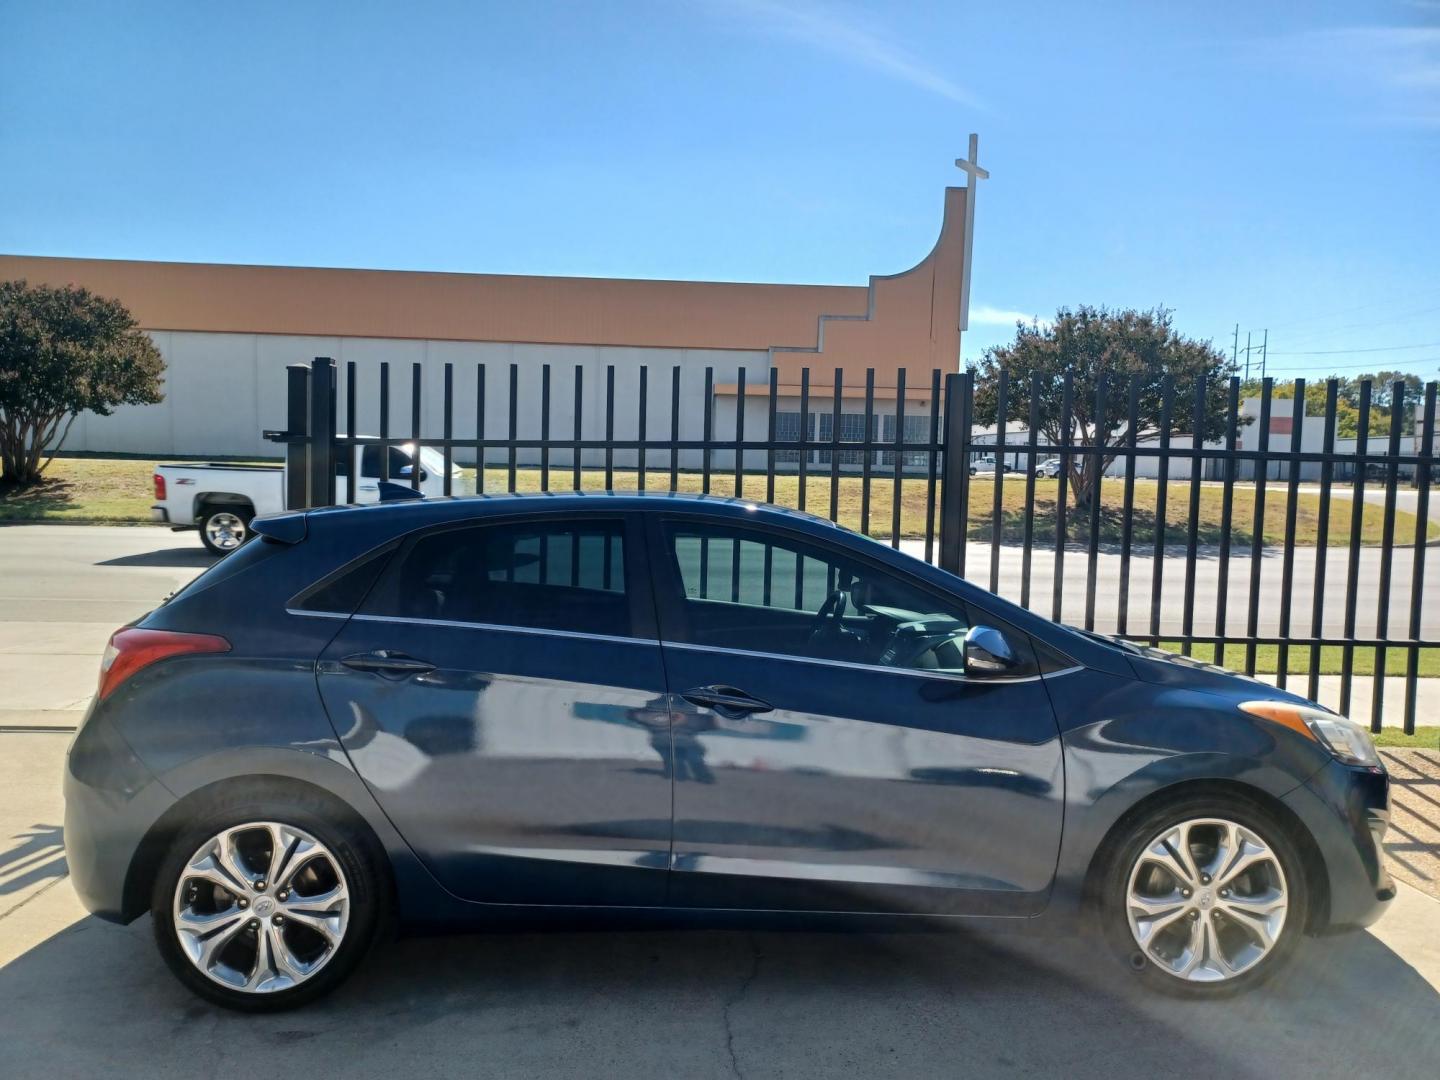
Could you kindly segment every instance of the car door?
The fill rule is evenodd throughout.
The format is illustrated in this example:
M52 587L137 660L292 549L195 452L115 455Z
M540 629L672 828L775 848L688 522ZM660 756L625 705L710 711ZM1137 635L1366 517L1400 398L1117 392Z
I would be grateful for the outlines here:
M675 787L672 904L715 907L1023 915L1042 909L1054 874L1062 824L1063 776L1060 741L1051 704L1027 637L1001 625L1018 658L1013 677L981 678L963 669L961 640L974 615L964 602L848 549L787 530L676 515L651 524L651 559L671 701Z
M405 839L446 889L476 901L537 904L661 904L670 846L669 722L661 656L654 631L653 606L635 527L622 516L550 514L448 525L411 535L400 544L359 609L322 655L318 679L324 701L350 760Z

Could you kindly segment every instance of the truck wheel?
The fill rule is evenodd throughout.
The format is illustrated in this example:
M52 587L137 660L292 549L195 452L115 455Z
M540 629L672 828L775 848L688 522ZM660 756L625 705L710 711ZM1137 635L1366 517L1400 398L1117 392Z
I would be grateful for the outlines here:
M201 513L199 527L201 541L212 554L223 556L239 547L250 535L249 524L254 515L248 507L230 504L205 506Z

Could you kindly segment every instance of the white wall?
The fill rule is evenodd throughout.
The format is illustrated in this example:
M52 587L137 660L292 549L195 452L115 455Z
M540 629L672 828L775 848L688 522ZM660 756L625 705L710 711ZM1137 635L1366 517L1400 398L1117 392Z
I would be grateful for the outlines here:
M338 404L340 431L346 430L346 364L357 363L357 434L379 434L379 365L390 364L390 431L399 436L411 431L412 364L422 364L421 433L429 439L443 435L443 365L454 364L453 437L474 438L476 429L477 364L486 366L486 438L502 438L508 433L510 364L517 365L517 431L520 438L539 438L543 365L551 365L551 438L570 439L574 429L574 377L577 364L583 371L582 423L584 439L605 437L606 367L615 365L615 439L636 439L640 367L648 364L647 436L670 437L672 368L681 368L681 438L700 438L705 367L712 367L715 383L733 383L742 365L750 381L768 385L768 358L764 351L701 350L181 332L151 333L166 361L165 400L159 405L121 408L108 418L86 413L75 420L65 450L167 455L279 456L279 446L263 441L261 430L285 428L286 366L330 355L339 367ZM561 468L571 463L569 451L551 451L551 464ZM616 465L634 466L635 451L616 452ZM648 454L651 467L668 466L668 454ZM681 467L698 467L699 453L681 455ZM539 450L521 450L520 462L538 462ZM604 462L602 452L587 452L586 465ZM472 463L472 451L456 450L456 460ZM505 460L505 451L490 449L491 464Z

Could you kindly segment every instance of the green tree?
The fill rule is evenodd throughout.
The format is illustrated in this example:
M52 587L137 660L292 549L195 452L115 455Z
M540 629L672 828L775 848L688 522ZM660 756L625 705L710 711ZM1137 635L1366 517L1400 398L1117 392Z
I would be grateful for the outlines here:
M13 487L40 483L43 472L66 437L75 417L84 410L108 415L121 404L152 404L162 400L163 357L122 304L76 287L31 286L22 280L0 282L0 483Z
M1147 311L1083 307L1060 309L1050 325L1017 323L1015 342L989 349L971 368L976 380L975 399L977 421L990 426L998 421L998 386L1001 369L1009 373L1005 417L1008 422L1028 423L1032 378L1039 377L1039 431L1054 444L1068 443L1099 448L1099 453L1073 455L1070 464L1071 491L1077 506L1087 507L1098 490L1098 480L1117 455L1113 451L1129 441L1128 397L1133 379L1138 393L1136 440L1155 438L1161 431L1163 389L1168 375L1174 388L1170 432L1191 432L1198 381L1205 382L1201 435L1208 440L1220 437L1224 428L1230 359L1209 343L1185 337L1173 330L1171 310L1160 307ZM1063 390L1066 376L1071 377L1073 392L1071 432L1064 431ZM1097 391L1102 381L1106 384L1105 414L1097 416Z

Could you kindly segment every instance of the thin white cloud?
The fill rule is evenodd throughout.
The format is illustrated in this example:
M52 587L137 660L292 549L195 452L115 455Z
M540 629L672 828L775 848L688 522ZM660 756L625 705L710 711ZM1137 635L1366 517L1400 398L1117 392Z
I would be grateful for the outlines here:
M1440 26L1357 26L1308 31L1285 40L1278 51L1279 58L1341 86L1346 92L1369 101L1371 119L1410 126L1440 127Z
M1049 321L1041 318L1037 315L1020 310L999 308L987 305L981 305L971 308L969 320L971 325L998 326L1012 327L1018 322L1028 325L1037 324L1043 327L1049 325Z
M832 4L824 4L808 0L710 0L709 6L718 13L741 17L752 29L765 35L794 41L964 105L979 109L986 108L979 97L936 70L882 27L857 12Z

